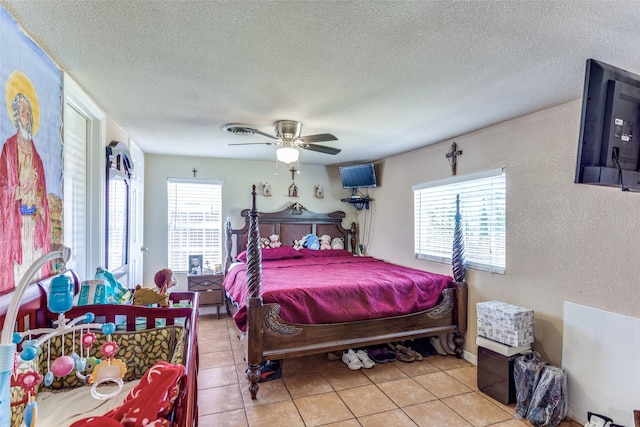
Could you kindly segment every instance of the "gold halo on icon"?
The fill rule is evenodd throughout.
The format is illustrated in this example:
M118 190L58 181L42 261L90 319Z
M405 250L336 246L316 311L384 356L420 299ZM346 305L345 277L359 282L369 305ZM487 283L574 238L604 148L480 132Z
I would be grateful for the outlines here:
M34 88L28 77L20 71L16 70L10 74L7 80L5 93L7 109L11 121L15 126L14 113L12 105L13 100L18 93L22 93L29 101L31 106L33 122L32 127L32 138L36 135L39 128L39 122L40 118L39 109L39 102Z

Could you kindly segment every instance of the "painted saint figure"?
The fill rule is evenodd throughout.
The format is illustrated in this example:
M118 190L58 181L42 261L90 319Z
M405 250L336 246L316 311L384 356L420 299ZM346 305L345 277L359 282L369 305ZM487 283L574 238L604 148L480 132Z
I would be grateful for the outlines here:
M0 254L0 290L12 289L30 266L36 259L50 251L51 241L51 227L43 162L34 145L33 137L37 129L34 125L34 110L40 111L36 108L32 108L32 102L38 103L33 88L27 77L20 73L19 84L7 84L7 93L10 89L22 86L35 99L30 99L25 93L19 92L11 97L11 113L17 133L6 140L0 155L0 239L4 246ZM51 274L50 267L47 263L41 270L42 278Z

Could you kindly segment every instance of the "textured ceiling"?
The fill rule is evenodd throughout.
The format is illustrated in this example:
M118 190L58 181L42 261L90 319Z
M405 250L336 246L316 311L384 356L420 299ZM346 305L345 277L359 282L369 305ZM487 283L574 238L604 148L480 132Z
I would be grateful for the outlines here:
M274 146L232 146L228 143L268 141L260 135L239 136L226 133L220 128L228 122L249 124L266 133L273 133L273 122L282 118L303 122L302 135L330 132L340 140L324 144L343 149L335 156L302 150L302 163L337 164L377 159L430 144L582 97L585 62L591 57L640 74L640 1L519 1L158 1L0 0L28 34L147 152L267 160L274 159Z

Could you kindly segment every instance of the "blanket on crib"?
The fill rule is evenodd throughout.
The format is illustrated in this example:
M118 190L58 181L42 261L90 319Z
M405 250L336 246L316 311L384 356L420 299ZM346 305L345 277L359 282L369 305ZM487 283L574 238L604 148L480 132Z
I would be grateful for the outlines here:
M122 405L101 416L88 417L72 423L70 427L96 427L119 426L134 427L143 426L166 427L171 425L169 420L162 418L171 412L173 404L179 393L179 383L185 372L184 366L171 364L160 360L147 371L136 386L126 396Z

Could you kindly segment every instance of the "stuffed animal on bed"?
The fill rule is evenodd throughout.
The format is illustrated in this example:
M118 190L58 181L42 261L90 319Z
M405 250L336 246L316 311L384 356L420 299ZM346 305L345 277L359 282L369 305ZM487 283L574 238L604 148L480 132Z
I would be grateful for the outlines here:
M337 237L333 239L331 243L331 249L344 249L344 243L343 238L339 238Z
M279 235L275 234L273 234L269 236L269 242L270 240L269 247L272 248L276 248L281 247L281 243L280 240Z
M271 242L268 237L264 237L260 239L260 246L262 249L266 249L270 248L270 244Z
M157 304L163 307L167 307L169 299L169 289L176 285L176 280L171 269L166 268L157 272L154 277L154 281L156 285L156 289L141 287L143 286L137 284L133 300L133 305L149 306L147 305Z
M325 234L325 235L320 236L320 250L328 250L332 249L331 244L331 236Z
M304 248L305 238L303 237L302 239L293 241L293 247L295 250L299 250L303 248Z
M319 250L320 248L320 243L318 237L313 234L309 234L304 237L305 240L304 247L310 249L315 250Z

